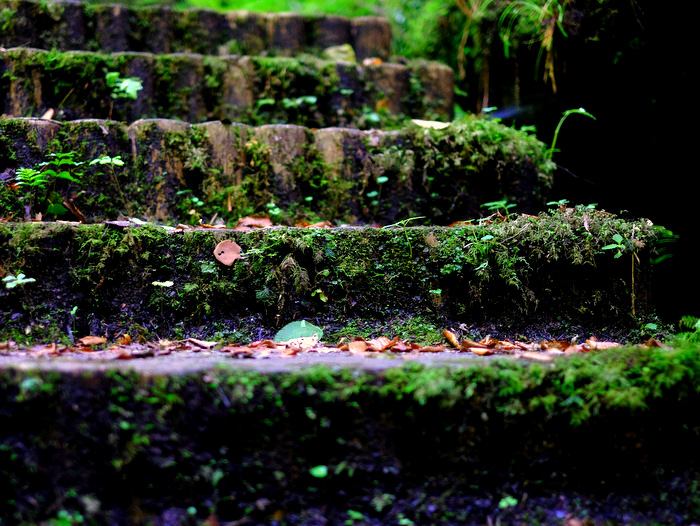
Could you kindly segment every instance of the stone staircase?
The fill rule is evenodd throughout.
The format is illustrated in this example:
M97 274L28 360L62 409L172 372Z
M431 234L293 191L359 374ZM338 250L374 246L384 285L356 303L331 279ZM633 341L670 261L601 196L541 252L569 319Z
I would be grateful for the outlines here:
M1 0L0 21L0 274L33 280L0 291L0 524L483 524L497 522L633 521L688 522L698 510L693 450L697 445L697 361L686 350L624 349L563 358L493 360L458 351L429 354L303 352L261 360L236 360L222 345L269 339L287 322L303 319L322 327L327 346L346 336L399 337L433 344L447 328L460 339L625 339L654 318L650 268L657 232L648 221L623 219L588 207L546 206L554 167L546 146L530 135L474 115L452 123L453 75L449 67L425 61L391 60L389 24L381 18L249 13ZM104 336L115 351L131 339L139 352L107 355L76 342L84 335ZM136 99L115 92L108 75L141 81ZM229 266L216 259L215 248L225 240L236 243L242 255ZM193 338L207 350L172 352Z

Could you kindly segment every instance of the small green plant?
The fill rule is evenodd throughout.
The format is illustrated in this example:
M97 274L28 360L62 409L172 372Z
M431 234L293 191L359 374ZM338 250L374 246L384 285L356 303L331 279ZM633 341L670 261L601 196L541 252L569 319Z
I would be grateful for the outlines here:
M37 281L33 278L26 277L24 273L20 273L16 276L10 275L5 276L2 280L5 284L5 288L9 290L14 288L18 286L22 286L26 284L31 283Z
M555 130L551 146L546 152L545 155L546 158L551 161L554 154L557 150L555 149L558 138L559 133L564 122L570 115L578 114L586 116L594 120L596 120L595 116L586 111L582 107L577 109L571 109L564 112Z
M507 495L500 500L498 505L500 509L503 509L515 506L518 504L518 500L513 497L509 495Z
M56 180L60 178L80 185L82 173L80 166L84 164L75 160L75 152L68 152L64 153L54 153L48 154L49 160L39 163L33 168L19 168L16 173L15 178L18 186L26 188L30 191L29 213L33 205L48 201L47 212L51 214L60 215L66 213L67 209L60 203L61 197L54 192Z
M309 472L313 477L318 478L324 478L328 476L328 467L325 465L318 465L309 469Z
M514 203L509 203L507 199L503 199L501 200L484 203L480 205L481 208L485 208L491 212L496 212L500 213L502 209L505 213L505 217L508 218L510 217L510 209L515 207L517 205Z
M110 104L109 114L108 118L111 119L114 105L114 100L119 99L129 99L136 100L138 97L138 92L143 89L142 80L137 77L128 77L126 78L120 77L119 72L107 71L105 74L105 82L107 86L111 91L110 95L112 100Z
M105 165L109 167L111 176L117 188L124 207L129 215L130 215L127 203L125 199L115 171L115 166L124 166L124 162L120 156L111 157L106 155L103 155L92 160L89 164L90 166L99 165Z
M402 230L406 239L406 242L409 249L409 257L412 258L412 248L406 227L409 222L426 218L423 216L418 216L416 217L411 217L393 224L387 225L381 228L385 229L398 227L402 228Z
M614 257L618 258L622 256L622 251L625 247L624 242L624 238L619 234L614 234L612 237L615 243L609 244L602 247L601 250L618 250Z
M81 513L77 511L71 512L64 510L60 510L55 518L50 519L47 523L51 526L72 526L82 524L85 522L84 518Z
M165 295L164 289L172 287L175 283L172 281L163 281L165 282L157 281L152 281L152 285L161 289L161 294L159 294L160 298L160 311L162 316L163 302L163 298Z
M134 100L138 99L138 91L143 90L142 80L137 77L132 77L124 78L120 77L119 72L114 72L108 71L105 75L105 81L107 86L111 91L111 97L114 99L126 98Z

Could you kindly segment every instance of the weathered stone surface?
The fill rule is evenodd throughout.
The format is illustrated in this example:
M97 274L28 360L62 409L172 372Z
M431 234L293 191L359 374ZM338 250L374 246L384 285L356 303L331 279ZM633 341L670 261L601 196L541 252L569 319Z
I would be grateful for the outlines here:
M0 47L26 46L47 49L71 50L76 49L111 52L121 51L162 53L177 52L215 54L219 49L225 54L279 54L285 56L306 52L317 52L319 48L348 43L355 45L358 58L376 56L385 59L389 57L391 40L388 22L377 17L364 17L353 22L346 18L332 15L324 16L304 16L293 13L262 14L239 11L223 13L202 9L174 10L167 6L152 6L132 8L120 5L86 5L69 1L36 2L28 0L1 0L0 8L5 14L3 31L0 35Z
M657 349L602 353L559 360L547 366L503 360L424 368L411 361L372 359L361 365L296 366L296 357L275 369L263 360L230 360L221 365L169 356L171 367L155 367L146 360L88 365L45 360L15 365L0 361L0 486L5 498L0 515L7 524L40 524L77 516L87 524L200 524L204 522L313 523L343 524L350 517L377 524L396 523L409 515L416 524L519 523L559 524L561 516L585 517L595 523L609 523L611 514L633 523L690 523L695 516L698 430L698 354L689 350L669 352ZM505 495L517 501L517 505L503 506Z
M36 281L17 290L0 288L0 341L9 337L58 338L70 331L96 335L149 334L155 330L161 339L176 334L210 339L216 333L253 341L270 335L275 328L295 319L308 319L321 326L334 326L339 319L378 326L394 318L428 320L440 327L460 327L504 337L520 334L530 338L565 339L582 334L618 339L645 323L651 314L649 260L656 233L643 221L627 222L606 214L572 210L533 217L518 217L506 222L452 227L320 228L272 228L249 231L226 229L175 230L151 225L136 228L127 222L96 225L21 223L0 223L0 257L5 272L14 275L22 273ZM166 159L153 155L151 179L165 181L188 175L175 151ZM227 268L215 261L213 247L227 238L242 247L242 258ZM600 248L609 242L611 230L645 243L645 247L626 250L620 258ZM145 189L157 217L164 202L175 198L174 185L160 188ZM159 133L168 123L157 123L160 127L139 140L164 141ZM65 306L76 306L82 315L73 320ZM562 239L553 245L550 233L558 227ZM173 283L168 289L153 285L153 281ZM635 260L634 283L629 267Z
M218 119L254 124L285 123L319 127L338 125L369 128L395 123L407 115L413 118L450 118L453 87L449 70L437 68L441 82L433 82L433 75L426 78L433 86L426 97L416 88L431 69L426 66L415 72L409 67L388 63L364 67L346 62L333 62L306 56L302 59L279 57L237 57L229 55L217 57L188 53L150 55L142 53L114 53L108 55L82 51L60 53L26 48L0 49L0 62L7 94L0 102L0 112L14 116L39 116L49 109L57 110L56 118L111 118L122 120L156 117L181 119L196 122ZM115 97L105 81L106 71L117 72L122 77L139 77L144 87L135 100ZM367 120L367 109L378 112L375 121Z
M300 171L307 168L296 162L305 158L305 152L309 139L309 130L301 126L287 125L268 125L254 128L252 133L269 148L269 161L271 165L271 177L269 182L273 195L278 196L285 205L299 202L303 197L300 193L298 182Z
M73 151L76 161L89 161L99 155L120 156L127 164L119 170L125 196L137 217L156 217L150 195L156 186L170 198L158 197L160 220L198 223L184 196L194 199L205 220L214 216L232 224L241 216L266 212L270 202L278 203L278 220L289 225L304 216L349 223L391 224L418 215L440 225L484 215L485 211L478 205L504 195L522 211L532 213L545 202L552 166L545 154L546 147L528 135L479 118L455 123L444 130L432 131L412 125L398 131L361 131L349 128L324 128L317 130L291 125L246 126L241 124L208 123L198 126L171 120L140 120L130 127L131 144L124 139L126 126L114 121L84 120L63 124L35 119L0 120L0 138L7 146L7 153L0 157L0 172L14 173L18 168L35 166L49 159L48 154ZM105 173L95 174L93 166L85 173L81 188L58 188L79 196L76 205L89 220L115 219L124 208L121 197L102 187ZM11 188L0 185L0 216L25 216ZM55 141L40 140L45 128L52 130ZM113 132L122 137L119 141L106 141ZM169 174L154 179L153 172ZM168 159L177 165L164 167ZM101 177L92 182L92 175Z
M391 29L387 20L379 17L368 17L358 17L351 20L351 26L352 44L358 58L377 57L383 60L387 60L389 56L391 44Z

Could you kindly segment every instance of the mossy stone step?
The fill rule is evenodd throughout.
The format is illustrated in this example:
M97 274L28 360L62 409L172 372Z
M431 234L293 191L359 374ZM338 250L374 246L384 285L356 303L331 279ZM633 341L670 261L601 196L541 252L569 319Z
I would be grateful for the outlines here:
M377 57L384 60L390 58L391 34L388 20L378 17L358 17L352 19L335 15L310 16L291 13L257 13L238 11L223 13L200 9L175 10L167 6L131 7L120 5L90 5L66 1L37 2L22 0L1 0L0 5L2 28L0 47L31 47L44 49L100 51L104 52L199 53L207 55L225 54L266 55L296 55L303 52L319 54L324 48L348 44L352 46L358 59Z
M504 196L525 213L543 209L554 166L546 155L546 147L534 137L488 120L472 117L435 131L410 124L400 130L388 132L337 128L312 129L290 125L249 126L216 122L194 125L172 120L142 120L129 125L111 121L87 120L62 123L37 119L0 119L0 217L20 219L42 213L45 219L57 217L46 213L47 203L69 201L89 220L117 219L121 212L144 219L197 224L199 219L208 221L215 215L232 226L240 216L273 211L275 222L331 220L335 222L389 224L415 216L443 225L480 215L485 210L478 205ZM37 167L58 152L75 152L74 160L87 163L101 156L120 157L125 164L112 172L108 166L85 164L75 171L81 182L59 179L42 193L29 187L16 187L18 169Z
M482 524L490 522L560 524L563 517L595 523L690 524L697 519L699 494L697 490L700 394L697 383L700 365L696 348L671 351L625 349L563 358L549 364L517 362L513 360L476 361L444 368L408 364L384 370L319 367L296 369L291 364L274 373L241 368L237 360L211 368L152 371L148 362L71 366L62 362L10 365L0 359L0 519L7 524L268 524L341 524L353 521L368 524Z
M37 117L52 109L60 120L80 118L111 118L128 121L146 117L172 118L195 122L217 119L255 124L282 123L307 125L311 127L335 126L378 127L407 115L413 118L452 118L455 76L447 66L425 61L410 61L406 65L386 63L365 66L346 62L324 60L309 56L295 58L227 55L213 56L188 53L158 54L132 52L107 54L79 51L62 52L23 48L0 49L0 92L8 94L0 101L0 113L18 117L26 116ZM117 72L123 77L138 77L144 86L135 99L115 98L106 80L106 72Z
M244 231L210 229L180 230L150 225L137 227L125 222L90 225L59 223L0 223L0 256L5 274L24 275L37 281L0 292L0 339L55 339L77 334L177 337L195 336L242 341L260 340L294 318L312 320L332 333L351 325L373 331L403 335L401 324L428 325L438 336L445 327L459 328L461 334L484 331L503 337L555 338L593 335L621 339L651 316L649 258L656 232L646 221L627 222L610 214L582 209L568 209L535 217L523 216L488 224L455 227L325 228L273 228ZM243 257L228 267L215 259L214 248L225 239L241 246ZM620 256L600 249L621 235Z

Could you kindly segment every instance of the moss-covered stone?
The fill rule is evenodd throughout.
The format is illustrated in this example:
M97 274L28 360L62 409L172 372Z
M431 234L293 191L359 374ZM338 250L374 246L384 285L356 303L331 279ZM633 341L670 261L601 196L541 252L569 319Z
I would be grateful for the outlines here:
M175 10L168 6L129 7L124 5L93 5L63 1L39 2L24 0L1 0L0 8L0 47L24 46L45 49L102 51L109 52L196 53L214 55L218 53L255 54L290 56L304 52L316 54L329 45L349 44L355 47L358 58L379 57L385 60L390 56L391 36L388 20L378 17L364 17L353 20L333 15L325 16L302 15L291 13L255 13L236 11L221 13L204 9Z
M115 337L123 332L164 335L199 335L254 340L293 319L305 318L334 327L352 320L366 320L377 329L391 320L423 317L439 327L465 327L462 332L488 327L511 337L516 333L538 337L571 337L579 331L621 339L652 315L648 260L656 232L645 222L627 222L605 213L571 209L563 212L452 228L417 227L313 229L279 228L245 232L203 229L180 232L154 226L42 224L38 223L0 224L0 256L5 274L23 274L37 281L20 288L0 290L1 338L43 339L61 337L75 331ZM229 268L216 261L212 250L223 239L232 239L242 247L244 257ZM620 257L601 248L611 242L614 235L621 235ZM154 282L173 282L170 288L155 286ZM75 319L67 315L75 306L79 312Z
M605 523L613 510L630 522L691 522L698 512L697 459L700 361L695 346L672 351L626 349L560 359L551 364L524 364L509 360L469 363L447 367L409 365L384 369L295 368L291 364L274 373L259 372L232 362L215 367L171 368L167 376L144 361L127 366L0 366L0 516L4 522L23 525L80 517L82 524L157 524L178 519L179 524L235 521L305 523L322 519L334 524L362 516L365 523L393 523L405 518L421 524L484 523L494 518L503 522L557 522L559 513ZM508 495L516 504L502 505Z
M103 165L82 167L82 184L61 182L53 188L64 199L69 197L88 220L116 219L120 211L148 219L197 224L215 216L232 225L241 216L275 210L274 220L288 224L318 218L339 222L389 224L419 215L431 222L446 224L484 214L480 204L505 197L521 211L531 213L543 207L554 164L546 157L545 146L533 137L484 119L470 118L456 122L444 130L429 130L411 124L396 132L368 131L337 128L312 130L298 126L278 125L253 128L215 123L192 126L184 122L161 119L137 121L129 127L113 121L86 120L64 123L34 119L0 119L0 139L7 148L0 155L0 171L9 175L0 186L0 216L21 219L30 214L24 208L30 193L39 198L30 213L47 213L37 202L46 197L35 189L13 186L16 170L36 167L51 154L74 151L77 161L89 162L102 155L120 158L126 164L113 170ZM124 201L114 181L116 176L124 194Z
M65 52L23 48L0 49L0 72L9 95L0 100L0 112L12 116L39 116L51 108L55 111L54 118L61 120L77 118L112 118L129 121L144 117L174 118L194 122L201 122L215 118L255 124L286 123L319 127L332 125L377 127L379 121L366 121L366 113L376 113L383 124L395 124L406 116L416 118L439 117L448 120L452 115L453 82L451 72L443 66L421 64L417 70L393 63L365 67L347 63L322 60L310 55L299 57L264 57L206 56L192 53L150 54L141 53L107 54L79 51ZM106 72L118 72L121 77L137 76L146 88L139 92L136 100L119 98L117 104L112 90L105 81ZM436 75L442 80L435 83L426 98L418 88L425 76Z

